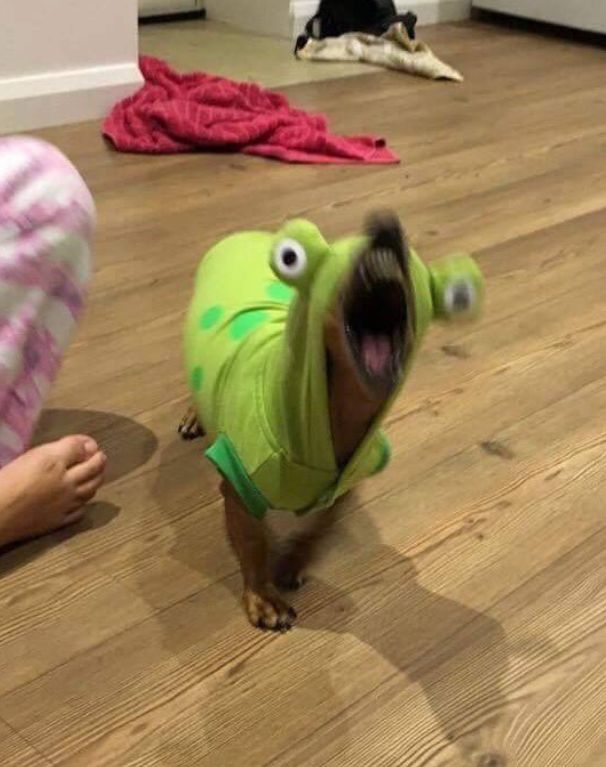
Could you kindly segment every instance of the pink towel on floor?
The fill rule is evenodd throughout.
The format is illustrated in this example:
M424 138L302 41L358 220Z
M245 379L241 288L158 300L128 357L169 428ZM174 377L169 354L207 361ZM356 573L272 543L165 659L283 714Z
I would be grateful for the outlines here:
M386 147L383 139L370 136L339 136L330 134L325 116L310 114L291 107L284 96L250 83L241 83L201 73L179 74L162 61L151 57L141 57L140 66L145 82L139 91L117 104L103 123L103 133L119 151L149 153L172 153L208 149L237 151L297 163L395 163L400 160Z

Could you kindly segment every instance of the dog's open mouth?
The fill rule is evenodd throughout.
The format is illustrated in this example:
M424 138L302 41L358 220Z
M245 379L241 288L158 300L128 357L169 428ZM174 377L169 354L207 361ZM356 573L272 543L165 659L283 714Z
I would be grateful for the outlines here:
M410 317L407 302L407 287L403 252L375 240L359 258L344 292L343 301L343 318L346 335L360 378L375 394L386 395L394 388L400 377L407 350Z

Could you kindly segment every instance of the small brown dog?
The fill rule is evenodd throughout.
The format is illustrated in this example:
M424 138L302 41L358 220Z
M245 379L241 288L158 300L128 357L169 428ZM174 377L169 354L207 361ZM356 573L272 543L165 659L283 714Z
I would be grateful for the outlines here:
M418 343L433 316L467 315L478 305L482 279L472 260L462 255L429 270L408 246L396 216L382 213L371 218L365 234L328 245L310 222L292 221L277 235L253 232L232 236L211 250L200 266L186 327L186 360L195 404L178 428L184 438L200 437L203 425L214 441L207 454L221 472L227 531L241 566L244 585L243 605L252 625L271 630L290 630L297 614L283 598L280 590L297 588L323 534L335 519L329 508L359 480L384 468L389 458L388 444L379 427L403 383ZM310 515L306 531L292 539L273 566L265 514L270 507Z

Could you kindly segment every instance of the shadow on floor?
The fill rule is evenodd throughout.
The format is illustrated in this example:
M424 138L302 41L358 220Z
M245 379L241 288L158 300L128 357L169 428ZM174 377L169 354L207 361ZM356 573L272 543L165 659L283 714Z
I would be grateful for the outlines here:
M108 457L108 466L106 476L106 485L130 473L146 463L156 451L158 444L157 438L151 430L131 419L117 414L100 411L84 410L53 409L43 411L34 439L35 444L56 440L68 434L87 434L97 441Z
M0 550L0 578L13 571L17 570L56 545L70 539L79 534L104 527L116 518L120 512L119 508L113 504L102 501L96 501L89 504L86 515L78 522L69 527L33 540L8 546Z
M157 439L151 430L126 417L101 411L57 409L43 411L33 442L37 445L58 439L69 434L88 434L97 441L108 456L108 466L106 474L106 485L129 474L147 462L157 449ZM57 544L82 533L103 527L111 522L121 511L116 505L103 501L95 501L89 505L85 517L74 525L38 539L7 547L0 551L0 577L19 568Z
M382 543L377 530L368 515L359 509L344 525L354 529L356 541L363 541L364 553L380 563L369 580L359 579L357 590L347 593L324 581L310 582L309 587L315 589L324 606L310 615L301 615L300 626L308 630L352 635L381 656L394 668L394 675L404 674L408 681L420 685L445 740L454 744L465 759L466 763L500 765L499 755L487 752L484 746L492 740L487 734L497 729L505 711L503 680L508 668L508 643L502 626L493 618L462 603L425 588L421 582L413 560ZM386 689L385 705L387 714L392 704L387 689L394 679L388 679L373 691L369 715L381 706L381 690ZM407 739L408 753L411 759L418 748L418 760L428 746L427 733L421 733L416 743L413 735Z
M346 591L328 582L312 579L306 589L293 600L297 607L306 602L310 605L299 609L300 617L296 631L318 631L353 636L384 658L394 668L394 677L380 685L372 697L371 710L380 706L380 690L400 674L421 686L444 738L455 745L466 758L481 759L480 763L499 765L499 756L486 748L505 711L505 697L501 686L508 667L508 650L505 632L495 619L452 599L426 589L420 581L414 562L383 543L369 515L357 509L338 524L339 550L328 551L327 557L346 556L359 563L360 573L353 588ZM210 508L201 504L199 526L213 537L211 549L202 554L200 545L191 541L199 537L189 530L186 541L176 530L172 555L215 584L190 601L192 625L201 620L197 611L204 611L206 621L213 621L214 642L222 633L235 630L234 611L239 611L240 577L234 576L235 560L230 556L217 503ZM199 471L206 472L199 450L176 442L165 449L156 483L155 496L170 514L170 488L174 486L173 468L178 465L184 481L193 481ZM200 715L201 734L219 761L229 755L231 722L229 701L217 690ZM311 670L318 699L334 699L336 711L343 707L331 675L331 648L324 667ZM355 738L350 737L348 717L345 712L331 721L331 735L355 749ZM164 625L166 647L179 656L188 650L173 623ZM179 764L178 754L185 745L167 734L161 757L170 765L170 751L174 747L173 759ZM258 691L257 714L262 720L266 693L275 701L283 693L272 689ZM420 749L427 748L426 733L414 745ZM238 630L249 631L243 614ZM232 607L216 606L230 599L234 595ZM339 648L341 643L329 642L326 647ZM245 678L248 672L239 669L238 676ZM386 695L386 713L392 702ZM287 642L294 634L277 640ZM371 575L364 579L365 568Z

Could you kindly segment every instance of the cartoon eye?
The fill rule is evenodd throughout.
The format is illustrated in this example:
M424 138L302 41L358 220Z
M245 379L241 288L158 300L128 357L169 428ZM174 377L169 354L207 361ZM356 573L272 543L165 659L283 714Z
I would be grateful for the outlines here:
M275 269L281 277L295 279L302 275L306 269L308 261L306 251L300 243L293 239L284 239L277 244L274 251L273 258Z
M447 313L453 315L465 313L472 309L476 302L476 289L471 281L461 279L446 286L444 297L444 306Z

